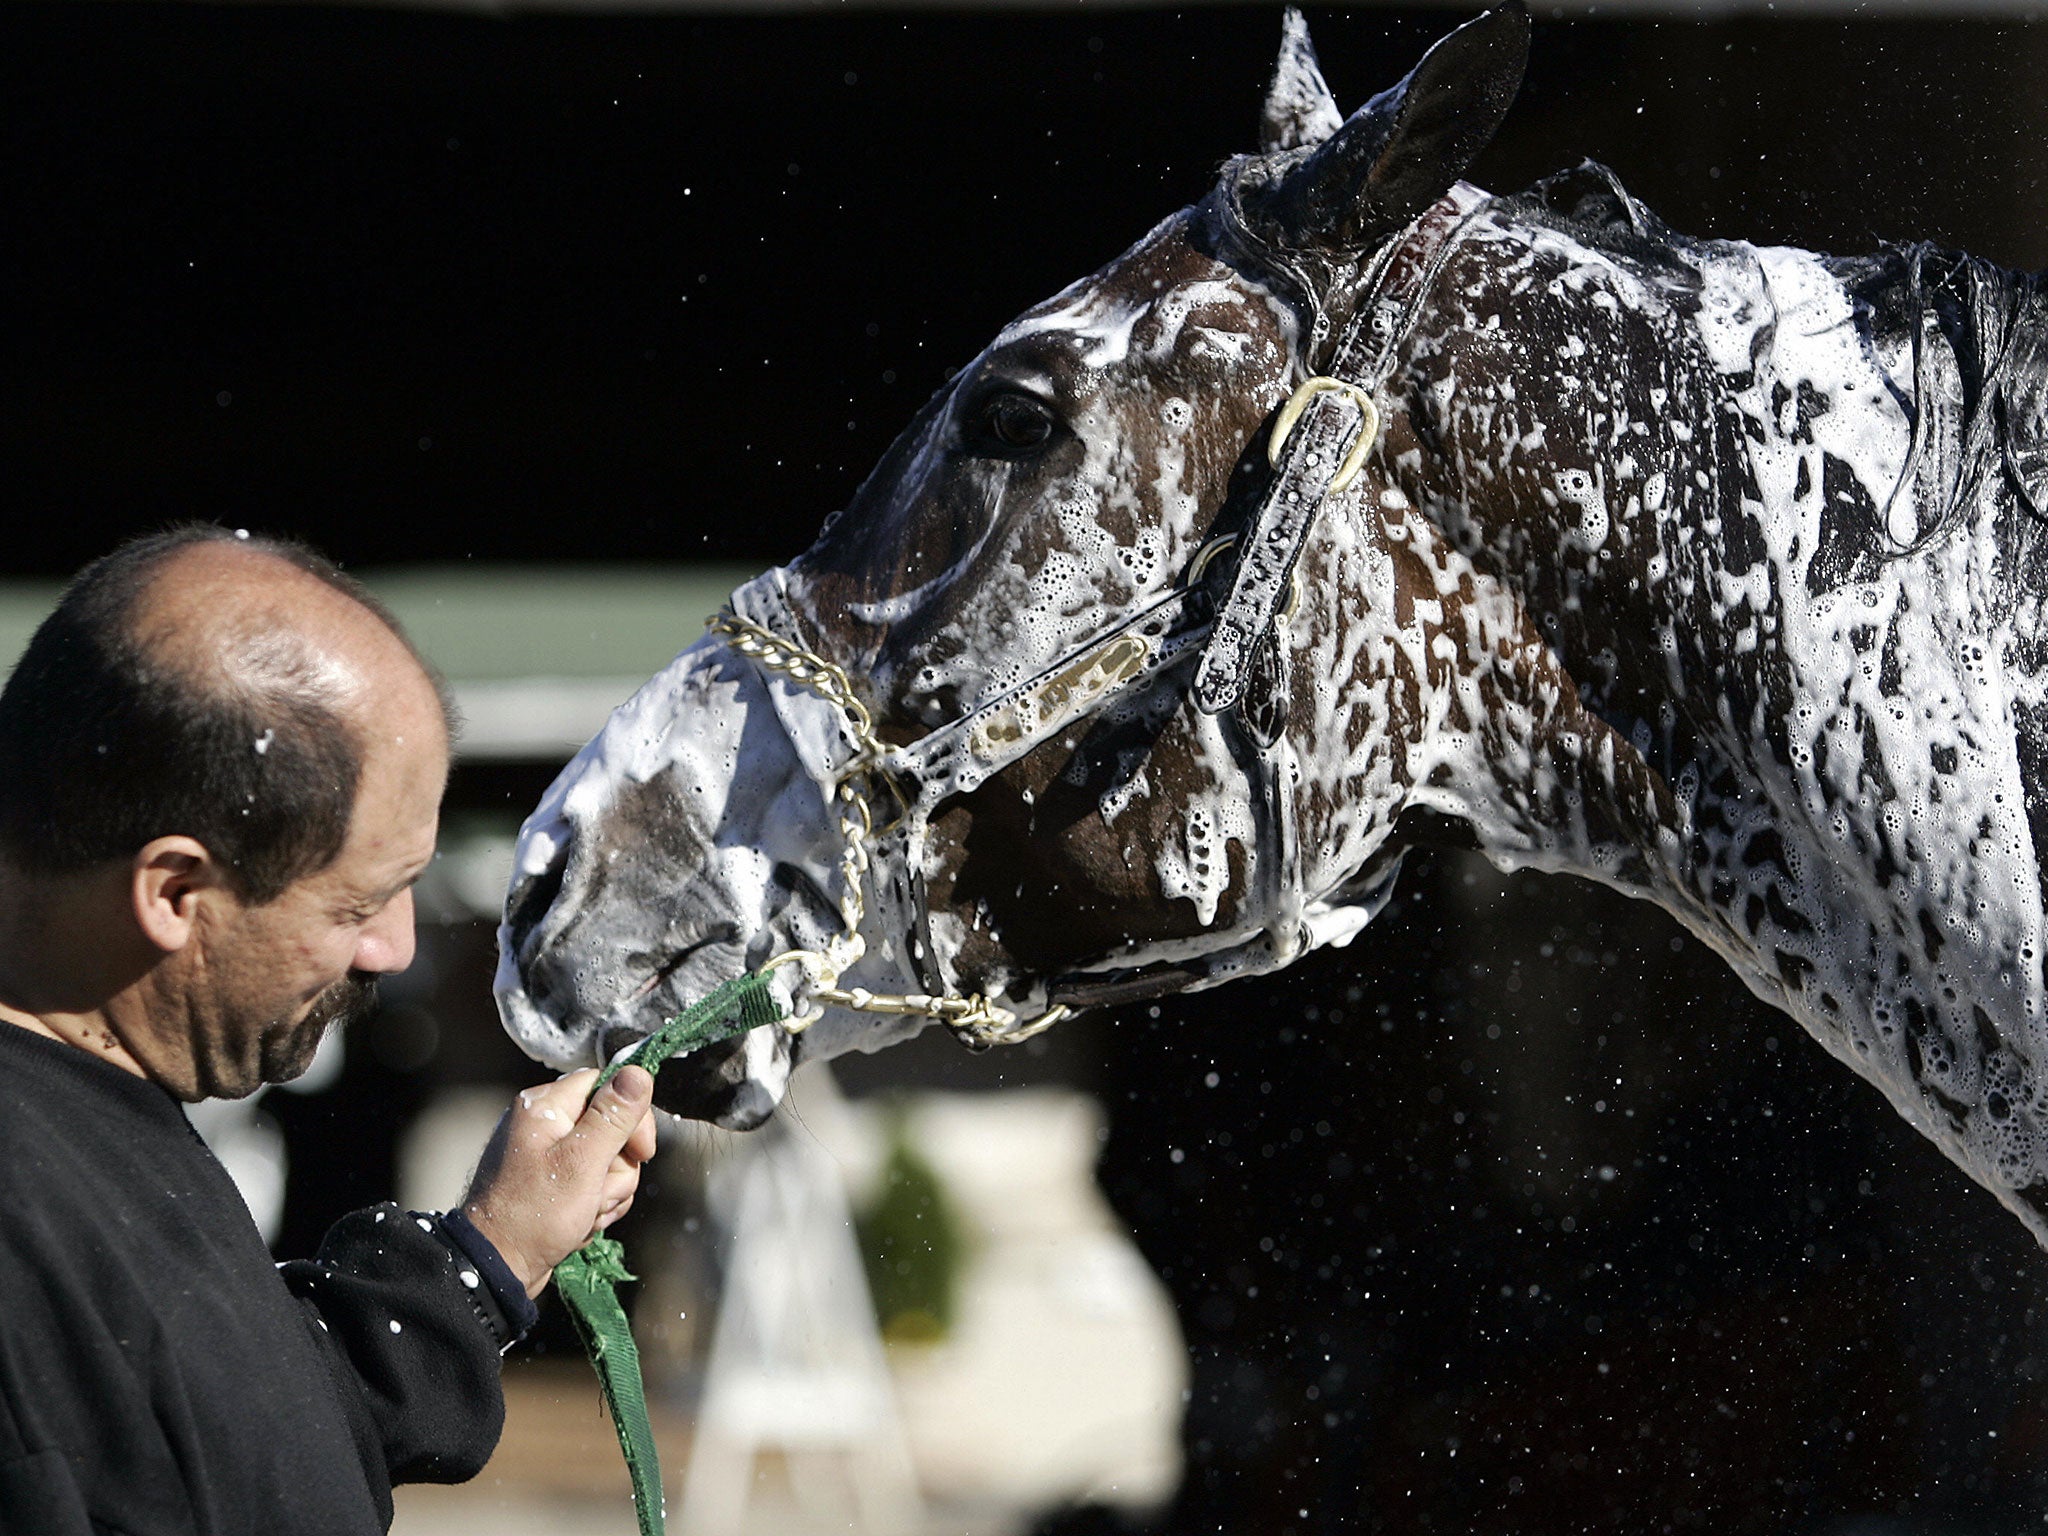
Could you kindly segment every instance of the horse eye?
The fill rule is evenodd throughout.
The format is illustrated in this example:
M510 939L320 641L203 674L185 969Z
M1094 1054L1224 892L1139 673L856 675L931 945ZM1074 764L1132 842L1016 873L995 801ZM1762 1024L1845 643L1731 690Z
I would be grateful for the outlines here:
M1005 455L1022 454L1044 446L1052 437L1056 423L1050 409L1033 397L1014 392L992 394L979 408L975 419L976 435L988 450Z

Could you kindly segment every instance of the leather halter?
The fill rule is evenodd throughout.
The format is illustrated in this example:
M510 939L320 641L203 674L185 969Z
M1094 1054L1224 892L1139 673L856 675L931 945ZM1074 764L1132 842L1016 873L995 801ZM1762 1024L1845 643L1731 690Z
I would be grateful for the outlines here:
M1237 573L1197 669L1192 691L1197 707L1213 715L1231 707L1242 695L1254 648L1270 633L1306 538L1327 498L1346 491L1377 440L1381 416L1375 399L1392 372L1397 348L1413 324L1421 298L1457 243L1456 237L1487 198L1479 189L1461 181L1375 256L1366 276L1366 292L1331 353L1326 372L1307 379L1276 417L1270 454L1277 472L1240 539Z
M1365 277L1366 295L1330 354L1327 373L1308 378L1276 415L1271 454L1277 473L1239 539L1207 545L1187 584L1142 606L1121 624L1067 653L1039 673L864 766L895 788L904 813L876 838L894 857L877 857L877 904L910 940L908 957L928 991L953 991L944 956L935 945L920 870L928 819L942 802L963 795L1122 694L1199 654L1191 696L1204 713L1217 714L1240 699L1251 654L1279 617L1299 554L1326 498L1343 494L1377 441L1377 401L1425 293L1487 195L1461 182L1373 256ZM1267 817L1276 842L1265 895L1272 914L1262 928L1187 965L1170 963L1115 969L1114 962L1051 980L1048 997L1084 1006L1174 991L1192 981L1262 973L1294 957L1306 944L1298 894L1281 889L1280 866L1293 860L1291 796L1269 765ZM779 567L736 589L728 605L734 614L770 633L805 643ZM1224 542L1236 542L1239 558L1229 597L1214 618L1200 571ZM857 748L849 736L830 761L806 762L807 771L825 787L854 770ZM1267 742L1257 756L1264 763L1277 749Z

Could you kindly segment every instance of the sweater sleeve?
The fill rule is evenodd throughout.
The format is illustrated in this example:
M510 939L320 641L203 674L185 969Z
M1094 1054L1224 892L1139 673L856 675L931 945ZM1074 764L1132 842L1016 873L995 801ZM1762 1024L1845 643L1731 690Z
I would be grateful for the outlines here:
M34 1449L22 1433L4 1393L0 1395L0 1536L94 1536L102 1529L92 1523L73 1463L56 1448Z
M8 1459L0 1456L0 1536L98 1536L107 1529L92 1522L72 1467L60 1451L46 1450Z
M518 1335L476 1269L436 1218L387 1205L353 1213L330 1228L315 1259L279 1265L282 1278L307 1311L308 1322L330 1365L368 1471L384 1468L389 1481L379 1500L388 1505L388 1485L406 1482L460 1482L481 1471L495 1447L505 1418L498 1357Z

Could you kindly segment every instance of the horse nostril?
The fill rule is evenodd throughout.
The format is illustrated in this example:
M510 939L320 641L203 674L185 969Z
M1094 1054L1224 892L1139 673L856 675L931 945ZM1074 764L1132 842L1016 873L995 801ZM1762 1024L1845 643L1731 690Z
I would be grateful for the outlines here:
M525 938L540 922L561 892L568 862L568 847L564 845L559 847L542 873L526 877L515 885L507 900L506 921L512 942L512 953L516 955L523 951Z

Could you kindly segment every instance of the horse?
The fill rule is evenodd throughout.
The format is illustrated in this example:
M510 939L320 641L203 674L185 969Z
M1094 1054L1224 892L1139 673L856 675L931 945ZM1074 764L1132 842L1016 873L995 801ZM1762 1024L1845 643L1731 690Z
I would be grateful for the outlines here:
M1507 115L1526 68L1530 22L1513 3L1465 23L1347 120L1330 96L1300 14L1289 11L1256 151L1111 263L1016 319L925 406L807 552L756 579L566 767L521 831L500 939L499 1010L528 1053L564 1068L608 1057L729 977L772 966L791 1018L665 1068L657 1099L675 1111L743 1130L770 1115L799 1062L884 1047L938 1020L976 1047L1023 1038L1068 1013L1261 974L1353 937L1384 907L1411 846L1474 846L1501 868L1571 873L1662 906L2048 1242L2048 1056L2041 885L2047 842L2048 308L2038 279L1925 245L1846 257L1678 235L1593 162L1500 196L1462 179Z

